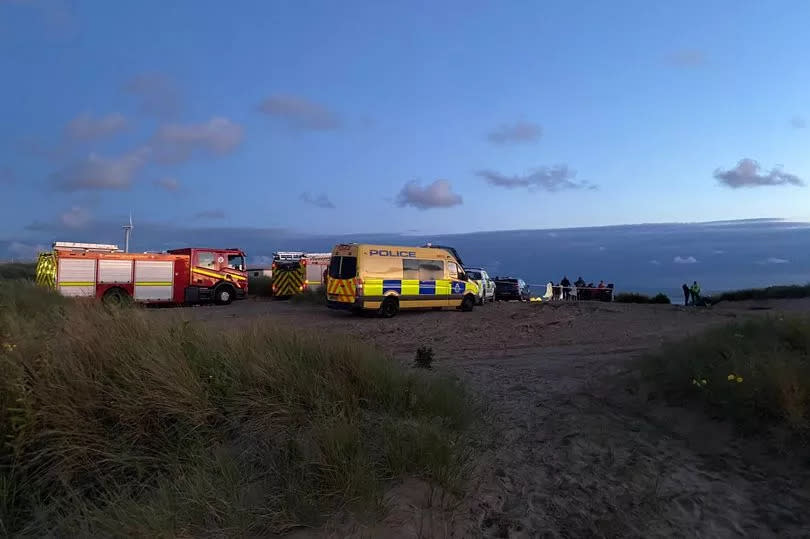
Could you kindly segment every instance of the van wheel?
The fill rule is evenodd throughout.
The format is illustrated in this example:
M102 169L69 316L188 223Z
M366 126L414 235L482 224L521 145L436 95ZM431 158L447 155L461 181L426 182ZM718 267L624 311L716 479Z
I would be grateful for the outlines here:
M473 310L475 303L475 301L472 295L466 295L463 300L461 304L461 310L465 312L469 312Z
M387 297L383 302L380 308L379 313L381 317L386 318L392 318L398 313L399 309L399 304L397 299L393 297Z
M214 299L216 304L221 305L227 305L231 303L233 299L234 293L233 289L229 286L225 285L220 287L215 290Z

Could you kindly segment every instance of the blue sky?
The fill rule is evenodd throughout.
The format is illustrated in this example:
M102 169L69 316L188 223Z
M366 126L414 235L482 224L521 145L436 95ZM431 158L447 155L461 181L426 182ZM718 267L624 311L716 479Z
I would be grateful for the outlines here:
M136 222L169 228L282 229L311 234L404 232L437 233L771 217L810 221L810 74L807 2L617 2L548 3L544 2L287 2L139 1L0 0L0 179L4 193L0 240L24 246L70 238L92 240L97 231L116 228L133 210Z

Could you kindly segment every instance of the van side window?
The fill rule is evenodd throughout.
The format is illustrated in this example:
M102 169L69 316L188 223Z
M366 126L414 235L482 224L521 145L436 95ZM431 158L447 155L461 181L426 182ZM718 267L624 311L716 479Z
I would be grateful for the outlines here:
M419 279L424 281L444 279L444 264L442 261L430 260L419 261Z
M420 279L420 261L413 259L402 259L403 267L403 280L416 280Z
M444 279L444 266L443 261L429 260L403 259L403 280L418 280L427 281Z
M457 264L453 262L449 262L448 265L449 275L451 279L457 279L458 277L458 269Z

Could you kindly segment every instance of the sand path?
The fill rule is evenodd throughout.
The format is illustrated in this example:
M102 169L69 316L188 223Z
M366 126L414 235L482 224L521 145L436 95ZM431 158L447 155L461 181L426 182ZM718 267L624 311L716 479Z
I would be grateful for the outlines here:
M249 301L229 311L224 308L185 310L194 317L228 324L256 318L309 331L349 332L372 342L404 361L410 361L417 345L428 344L437 351L437 369L462 377L487 405L487 433L476 450L479 454L466 497L453 504L439 504L424 485L407 482L389 495L392 512L378 528L356 530L354 535L407 537L810 537L810 466L775 453L759 441L739 438L726 423L709 419L704 414L649 400L638 387L631 361L664 342L730 320L785 311L810 312L810 301L720 306L708 311L664 306L632 306L584 303L559 306L498 304L467 313L405 313L391 320L349 317L307 307Z

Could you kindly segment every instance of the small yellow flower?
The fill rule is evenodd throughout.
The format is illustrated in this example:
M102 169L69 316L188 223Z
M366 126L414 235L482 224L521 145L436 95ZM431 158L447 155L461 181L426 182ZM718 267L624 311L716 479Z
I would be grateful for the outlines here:
M3 347L7 352L11 352L12 351L16 348L16 344L8 343L3 343Z
M743 381L743 377L739 376L736 377L736 382L738 383L742 383Z
M734 381L735 380L735 376L732 372L731 374L729 374L727 378L729 382L730 381Z

